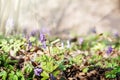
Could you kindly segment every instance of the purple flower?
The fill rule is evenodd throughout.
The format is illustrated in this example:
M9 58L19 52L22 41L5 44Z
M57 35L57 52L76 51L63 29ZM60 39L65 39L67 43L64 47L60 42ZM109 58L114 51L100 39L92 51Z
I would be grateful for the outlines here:
M32 35L30 36L35 36L36 35L36 31L34 29L30 34Z
M117 39L119 37L119 33L117 32L115 32L114 35Z
M45 35L42 33L40 33L40 37L39 40L41 41L43 48L46 48L46 42Z
M110 46L109 46L106 52L108 54L110 54L113 50L114 49Z
M40 68L36 68L34 69L34 73L36 76L40 76L41 72L42 74L42 69Z
M50 73L50 80L56 80L56 79L53 74Z
M31 43L29 39L28 44L28 46L31 47L32 45L32 41Z
M46 46L46 42L44 42L46 41L42 42L42 45L45 50Z
M84 39L83 38L79 38L78 41L80 45L83 43Z
M40 33L40 38L39 38L41 42L42 42L46 41L45 36L43 33Z
M97 28L93 27L89 30L89 33L96 33L96 29Z

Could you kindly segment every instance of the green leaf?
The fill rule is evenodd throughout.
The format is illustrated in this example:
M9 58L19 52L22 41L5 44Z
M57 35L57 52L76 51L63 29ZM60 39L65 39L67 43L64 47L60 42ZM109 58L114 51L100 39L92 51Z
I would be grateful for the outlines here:
M14 66L10 65L8 65L8 67L10 70L14 70Z
M14 39L10 39L9 42L10 44L14 43Z
M7 74L7 72L6 71L2 71L1 73L0 71L0 75L2 78L2 80L6 80Z
M54 71L53 74L55 77L61 72L57 70L58 71Z
M25 68L25 72L27 73L31 73L33 69L33 68L32 64L28 63L26 63Z
M43 78L44 79L48 79L49 77L49 73L48 73L44 71L41 73L41 75Z
M78 55L78 56L72 58L72 59L75 64L80 65L82 62L82 58L83 56L82 55Z
M12 71L9 73L9 80L13 80L14 77L13 77L15 73L16 72Z
M20 71L16 71L16 75L19 77L23 77L24 79L24 76L22 72Z
M88 67L87 67L83 69L82 72L87 73L89 69Z
M116 74L113 74L109 72L110 73L106 73L105 76L107 78L115 78L116 76Z
M36 39L35 37L30 37L30 42L34 42Z
M59 69L64 70L66 70L66 66L61 63L59 65Z
M24 77L23 73L20 71L16 71L16 74L20 80L25 80Z
M14 75L13 78L13 80L18 80L18 76L16 75Z
M43 78L40 80L47 80L49 78Z

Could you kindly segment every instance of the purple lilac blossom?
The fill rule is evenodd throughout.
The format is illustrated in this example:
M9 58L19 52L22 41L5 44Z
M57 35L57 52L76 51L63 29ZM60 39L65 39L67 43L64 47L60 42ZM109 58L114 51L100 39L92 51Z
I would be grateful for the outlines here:
M110 46L109 46L106 52L108 53L106 54L110 54L113 50L114 49Z
M36 68L34 69L34 73L36 76L40 76L41 72L42 74L42 69L40 68Z

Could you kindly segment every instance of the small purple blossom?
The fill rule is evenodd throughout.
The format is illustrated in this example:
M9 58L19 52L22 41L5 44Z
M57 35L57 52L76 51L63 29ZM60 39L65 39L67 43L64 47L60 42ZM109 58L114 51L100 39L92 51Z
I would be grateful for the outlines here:
M117 32L115 32L114 35L117 39L119 37L119 33Z
M41 41L43 48L46 48L46 42L45 35L42 33L40 33L40 37L39 40Z
M93 27L88 31L91 33L96 33L97 32L95 27Z
M44 42L46 41L42 42L42 45L45 50L46 46L46 42Z
M49 73L51 74L48 76L50 76L50 80L56 80L56 79L53 74Z
M106 52L108 54L110 54L113 50L114 49L110 46L109 46Z
M36 35L36 31L34 29L30 34L31 36L35 36Z
M32 45L32 41L31 43L29 39L28 44L28 46L31 47Z
M40 68L36 68L34 69L34 73L36 76L40 76L41 72L42 74L42 69Z
M79 38L78 41L80 45L83 43L84 39L83 38Z
M46 41L45 36L43 33L40 33L40 38L39 38L41 42L42 42Z

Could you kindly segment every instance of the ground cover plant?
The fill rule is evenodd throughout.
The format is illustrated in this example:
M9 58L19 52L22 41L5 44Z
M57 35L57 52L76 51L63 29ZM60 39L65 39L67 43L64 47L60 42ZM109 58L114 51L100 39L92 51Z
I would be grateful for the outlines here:
M120 38L119 34L111 34L107 33L99 34L91 34L88 36L78 36L68 40L64 40L60 39L60 38L47 36L45 33L39 32L41 33L32 33L29 35L24 35L6 36L0 35L0 79L3 80L119 80L120 78Z

